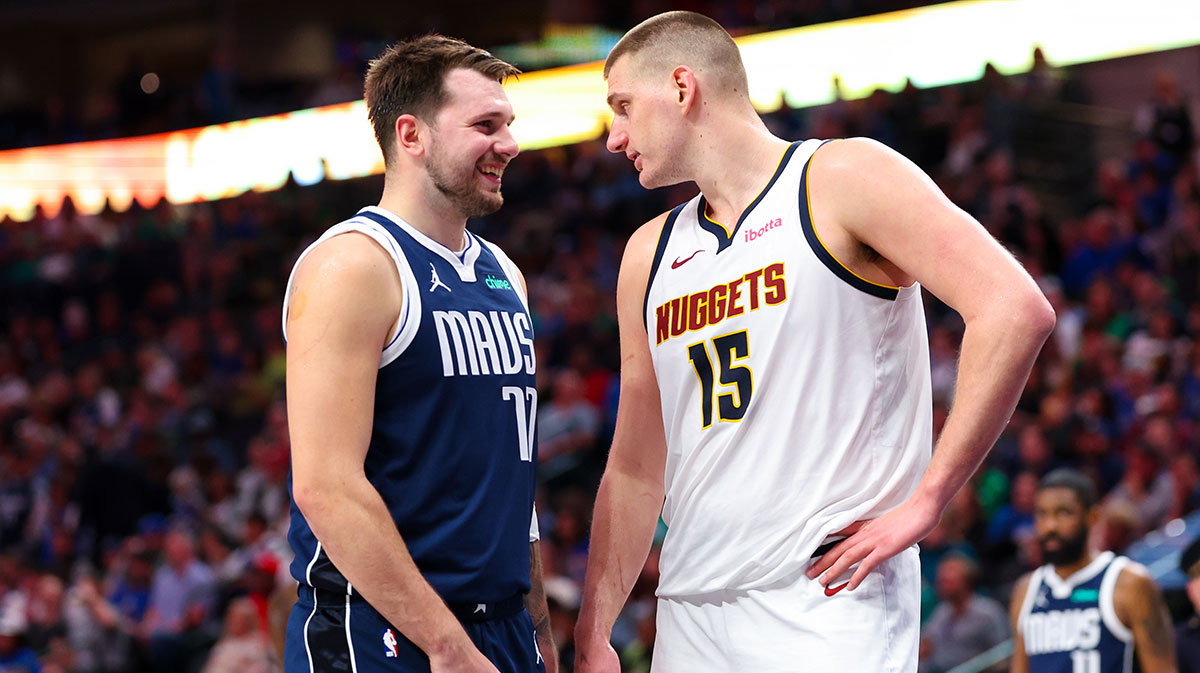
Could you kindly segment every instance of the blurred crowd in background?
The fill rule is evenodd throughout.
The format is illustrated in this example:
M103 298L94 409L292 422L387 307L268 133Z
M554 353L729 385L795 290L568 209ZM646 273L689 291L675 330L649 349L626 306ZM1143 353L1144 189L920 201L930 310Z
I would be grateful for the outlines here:
M296 588L287 573L288 445L280 307L288 273L298 252L328 227L379 199L380 177L198 203L80 216L68 205L58 216L0 222L0 482L0 669L53 673L278 671L282 626ZM1008 428L977 475L922 546L925 671L941 671L1009 636L1004 605L1013 580L1041 562L1032 525L1033 494L1038 478L1056 466L1075 466L1093 477L1104 496L1094 544L1118 552L1147 532L1200 506L1200 177L1193 119L1169 72L1147 79L1144 104L1119 132L1133 140L1123 156L1098 153L1094 130L1063 112L1090 95L1066 72L1039 63L1031 73L930 90L916 90L767 115L771 129L784 138L871 136L907 154L1021 260L1053 303L1059 319ZM607 153L601 140L520 155L505 172L505 207L470 227L506 249L528 278L539 360L539 516L554 630L566 672L573 661L572 633L585 569L591 508L619 398L615 282L624 241L638 225L695 193L692 184L646 192L625 157ZM658 555L654 550L612 636L628 671L649 671ZM937 428L952 405L961 319L930 296L927 300ZM969 603L980 627L968 634L952 631ZM356 80L346 87L347 100L361 94Z
M454 0L441 7L411 8L415 24L396 34L380 30L379 24L397 19L377 15L374 22L353 25L345 20L317 45L333 52L320 58L322 75L279 66L266 73L249 74L248 57L236 42L262 40L262 34L237 24L238 4L232 0L196 0L196 4L212 4L215 11L202 13L207 21L216 16L216 44L206 54L155 58L144 45L121 59L117 71L105 69L104 86L93 81L41 96L30 93L42 84L24 80L0 67L0 149L114 138L195 127L361 99L365 67L385 46L410 33L437 31L479 44L473 35L482 31L516 42L537 40L541 23L510 12L487 27L477 26L479 12L457 11ZM795 27L929 4L928 0L694 0L682 3L659 0L548 0L536 4L525 0L530 14L540 14L546 23L568 26L592 25L607 32L589 58L601 59L623 32L646 17L671 9L687 9L711 16L735 34ZM282 21L291 20L292 2L258 0L259 5L276 8ZM514 64L526 70L574 63L565 59ZM297 15L312 14L307 0L294 10ZM74 34L64 33L61 38L70 41ZM133 43L153 44L144 38Z

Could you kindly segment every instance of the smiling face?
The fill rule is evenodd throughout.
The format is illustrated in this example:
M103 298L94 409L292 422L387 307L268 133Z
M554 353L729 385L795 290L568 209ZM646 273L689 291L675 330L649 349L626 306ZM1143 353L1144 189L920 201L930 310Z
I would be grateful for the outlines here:
M606 146L611 153L623 153L632 161L639 174L639 182L648 189L671 185L691 179L682 174L679 158L684 144L682 112L672 96L669 73L659 77L648 68L640 68L635 56L623 56L614 63L608 74L608 103L614 115Z
M1040 490L1036 496L1033 514L1036 533L1044 561L1059 566L1067 566L1082 560L1086 552L1089 526L1094 518L1094 513L1088 511L1075 493L1069 488L1050 487Z
M493 213L502 205L501 185L503 171L510 160L518 154L518 148L509 128L514 118L512 108L499 82L473 70L458 67L447 73L444 84L449 98L427 125L428 137L425 147L425 164L431 187L466 218L477 217Z

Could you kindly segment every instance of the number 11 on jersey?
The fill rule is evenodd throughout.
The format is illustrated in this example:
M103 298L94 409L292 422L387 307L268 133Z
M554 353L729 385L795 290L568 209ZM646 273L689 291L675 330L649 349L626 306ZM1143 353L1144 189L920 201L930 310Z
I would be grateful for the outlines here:
M716 394L715 399L719 421L738 422L744 417L753 393L753 377L749 367L732 363L749 358L748 332L744 330L715 338L711 341L720 367L719 375L715 372L708 348L708 342L698 342L687 347L688 356L701 384L702 427L706 429L712 426L715 384L719 382L723 386L733 387L733 391Z

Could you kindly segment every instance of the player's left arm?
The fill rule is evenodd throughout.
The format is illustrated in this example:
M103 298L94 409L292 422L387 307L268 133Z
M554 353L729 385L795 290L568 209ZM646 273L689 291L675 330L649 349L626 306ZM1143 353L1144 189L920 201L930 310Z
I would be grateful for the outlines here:
M1115 585L1113 599L1117 616L1132 632L1134 640L1134 651L1143 673L1177 673L1177 666L1173 630L1168 611L1160 590L1145 568L1139 564L1131 564L1122 570Z
M874 249L888 264L882 267L896 285L906 285L915 280L960 314L965 323L953 409L938 440L934 455L914 494L903 504L878 519L847 529L849 536L808 571L811 578L822 574L825 585L861 560L848 586L853 591L876 566L924 538L935 526L947 504L973 474L1009 420L1033 364L1055 322L1053 310L1029 274L975 219L953 204L916 165L880 143L864 138L829 143L814 154L808 173L816 221L831 231Z
M559 658L551 627L548 605L543 582L543 566L541 558L539 541L532 541L530 545L530 578L531 592L525 596L525 604L534 625L538 647L544 661L546 673L558 673Z
M535 628L537 644L543 659L546 673L559 673L559 658L551 627L548 605L543 582L543 567L540 550L540 540L530 540L530 593L526 595L525 604ZM522 272L514 264L513 268L524 295L528 298L528 289L527 282Z

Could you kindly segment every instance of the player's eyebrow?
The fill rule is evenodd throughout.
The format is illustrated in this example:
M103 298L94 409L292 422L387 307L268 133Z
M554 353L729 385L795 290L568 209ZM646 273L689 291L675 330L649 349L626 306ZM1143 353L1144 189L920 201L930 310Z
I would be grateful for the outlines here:
M473 118L475 123L486 120L493 119L498 119L504 121L507 125L511 125L515 121L516 117L514 113L505 114L505 113L499 110L491 110L479 114Z

